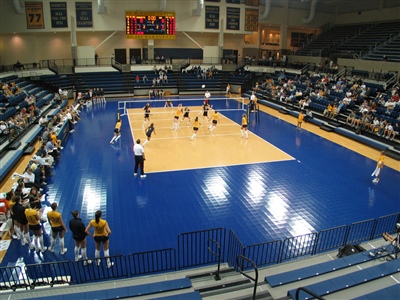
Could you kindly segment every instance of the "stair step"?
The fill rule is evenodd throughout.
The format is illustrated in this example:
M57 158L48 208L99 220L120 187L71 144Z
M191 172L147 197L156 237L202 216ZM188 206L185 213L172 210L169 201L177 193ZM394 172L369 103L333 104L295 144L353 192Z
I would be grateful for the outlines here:
M328 132L332 132L334 129L334 128L328 125L323 124L323 125L320 126L320 129L324 130Z

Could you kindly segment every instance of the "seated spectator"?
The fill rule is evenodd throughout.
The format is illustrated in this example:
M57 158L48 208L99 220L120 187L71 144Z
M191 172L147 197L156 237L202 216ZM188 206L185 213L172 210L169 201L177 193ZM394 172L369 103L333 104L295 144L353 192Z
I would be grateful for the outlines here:
M40 189L40 185L36 184L35 181L35 175L30 167L26 170L26 171L22 176L25 187L28 188L34 187L38 189Z
M400 127L399 123L395 123L395 126L393 127L391 135L389 135L390 140L392 141L396 138L395 137L399 135L400 131Z
M350 113L347 117L346 120L346 125L350 125L354 123L353 122L356 117L356 115L354 111L352 109Z
M379 121L378 117L375 117L370 126L370 129L372 133L378 133L379 129L380 122Z
M329 118L330 118L331 114L333 113L334 109L333 105L330 102L325 110L324 109L323 116Z
M146 83L148 80L148 78L145 74L142 79L143 79L143 83Z

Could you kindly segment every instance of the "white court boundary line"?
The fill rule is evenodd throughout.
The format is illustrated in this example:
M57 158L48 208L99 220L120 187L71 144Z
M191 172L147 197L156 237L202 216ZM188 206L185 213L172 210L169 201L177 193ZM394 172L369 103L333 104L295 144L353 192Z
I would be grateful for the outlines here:
M296 158L295 158L276 146L262 138L258 135L248 130L251 135L261 140L270 146L282 152L290 158L286 159L279 159L271 160L267 162L263 161L252 162L227 165L228 167L246 165L250 165L259 164L280 162L291 161L296 161ZM181 171L196 170L216 168L227 167L225 166L204 166L206 167L190 168L173 169L167 170L146 172L146 174L151 174L168 172ZM205 135L200 135L195 138L200 139L206 137L230 136L237 135L235 134L217 134L209 133ZM156 138L152 137L152 140L179 139L189 139L188 143L193 141L190 141L190 136L179 136L181 137L176 137ZM222 116L234 124L218 124L218 126L238 126L240 129L240 124L227 117L224 115ZM130 120L128 116L128 120L130 127L131 134L133 139L133 143L136 144L136 142ZM241 137L239 141L243 141L248 143L248 139L242 139ZM141 131L145 131L145 129L140 128ZM170 127L161 127L164 128L168 128L172 130ZM191 124L186 126L192 126ZM176 132L175 130L172 132Z

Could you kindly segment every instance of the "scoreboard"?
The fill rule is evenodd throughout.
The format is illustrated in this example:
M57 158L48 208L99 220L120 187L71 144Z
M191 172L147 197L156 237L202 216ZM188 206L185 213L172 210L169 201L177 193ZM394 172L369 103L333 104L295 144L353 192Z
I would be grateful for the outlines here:
M126 19L126 37L132 39L175 39L176 35L176 25L175 12L167 12L133 11L126 11L125 15Z

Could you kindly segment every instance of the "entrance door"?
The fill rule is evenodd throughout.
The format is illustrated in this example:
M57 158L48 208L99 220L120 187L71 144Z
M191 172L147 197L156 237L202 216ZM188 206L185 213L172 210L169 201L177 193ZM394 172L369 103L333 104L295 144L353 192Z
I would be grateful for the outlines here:
M141 50L140 48L134 49L129 49L129 53L130 61L131 64L141 64L142 59Z
M238 52L238 50L228 49L223 49L223 62L226 64L237 64Z
M115 61L121 64L127 64L127 62L126 57L127 57L126 53L126 49L114 49L114 55Z

